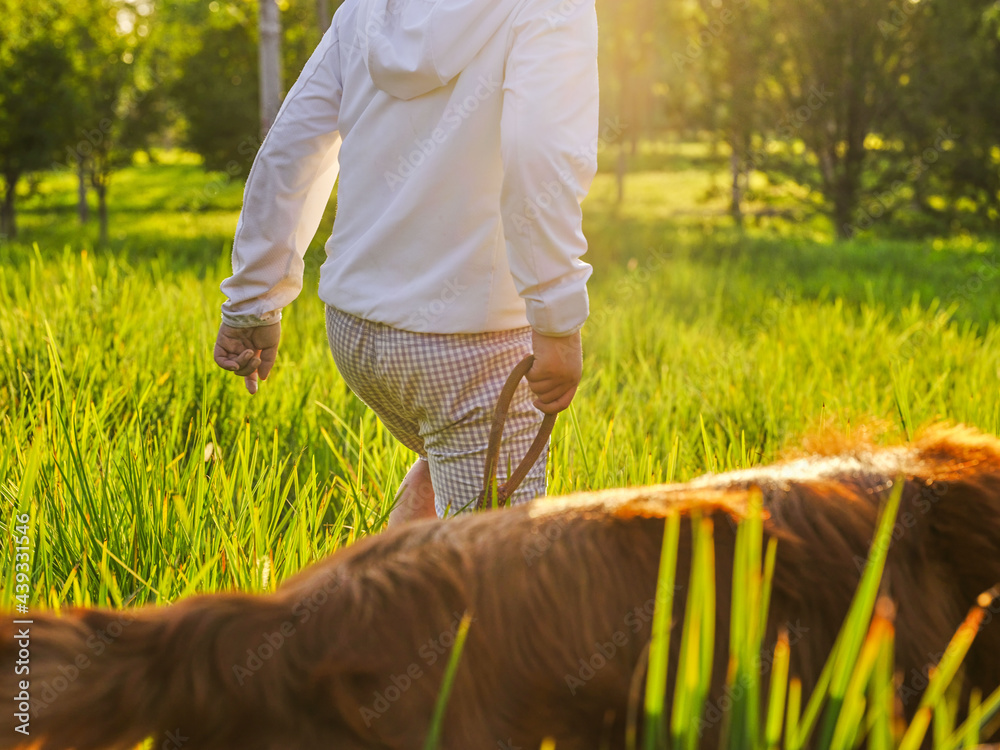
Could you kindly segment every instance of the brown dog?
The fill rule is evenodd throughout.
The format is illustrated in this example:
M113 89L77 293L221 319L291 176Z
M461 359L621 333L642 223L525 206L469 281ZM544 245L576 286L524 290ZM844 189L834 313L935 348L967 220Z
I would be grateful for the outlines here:
M155 747L195 750L420 749L423 743L459 620L467 610L473 618L447 712L442 747L457 750L537 748L544 737L555 737L557 750L621 746L631 680L647 644L665 514L699 508L714 517L719 591L715 688L705 714L710 737L726 704L719 690L726 661L734 526L752 486L761 487L768 513L764 534L780 539L767 643L782 624L792 633L792 667L809 695L849 605L874 530L879 506L900 473L907 477L884 584L897 602L897 660L900 700L908 713L914 710L927 673L978 594L1000 582L1000 441L968 430L937 428L911 446L873 449L859 446L756 469L702 478L686 484L583 494L441 522L423 522L367 538L309 568L269 596L201 595L168 607L127 612L75 611L63 618L35 616L29 634L31 715L29 739L14 731L10 703L0 718L0 747L38 740L43 748L119 748L152 736ZM1000 684L1000 603L995 602L973 648L964 679L988 693ZM690 555L690 533L682 526L678 584L686 588ZM0 645L7 666L17 659L18 643L7 620ZM7 700L19 691L6 665L2 680ZM678 595L675 615L679 619L685 596Z

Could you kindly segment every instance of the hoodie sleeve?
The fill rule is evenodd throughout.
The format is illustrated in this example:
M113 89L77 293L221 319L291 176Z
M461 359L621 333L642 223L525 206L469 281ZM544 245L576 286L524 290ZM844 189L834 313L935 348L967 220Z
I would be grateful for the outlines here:
M555 336L570 335L581 328L589 313L586 283L593 269L580 259L588 247L582 231L581 203L595 175L598 128L597 24L594 0L529 0L521 9L513 26L513 37L505 68L501 147L504 169L502 212L510 266L517 290L526 303L529 324L539 333Z
M242 210L237 225L232 254L233 275L220 285L228 299L222 306L223 322L235 327L254 327L280 321L281 309L297 297L302 288L303 256L317 230L338 174L341 139L338 127L342 85L336 24L332 24L286 97L254 161L245 188Z

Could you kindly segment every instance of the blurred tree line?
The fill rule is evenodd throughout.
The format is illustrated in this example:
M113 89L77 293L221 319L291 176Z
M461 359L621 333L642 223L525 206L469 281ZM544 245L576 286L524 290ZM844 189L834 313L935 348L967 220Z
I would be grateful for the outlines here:
M81 223L90 220L90 194L96 202L102 240L107 237L107 194L114 170L131 163L137 150L150 153L152 146L180 146L201 154L206 170L221 171L235 179L245 176L260 143L257 0L0 0L0 237L16 237L15 200L23 177L42 170L67 168L78 175L78 213ZM283 69L298 72L319 40L337 0L283 0L277 4L281 12Z
M606 119L621 116L618 175L642 139L709 140L714 154L729 161L729 210L737 224L742 222L751 175L765 178L767 186L800 185L805 205L828 216L839 238L906 214L906 225L921 231L1000 230L1000 2L991 0L621 0L598 5L604 32L601 75Z
M841 238L902 215L919 230L1000 230L1000 1L987 0L597 0L601 27L602 124L597 149L614 153L620 200L627 200L627 174L640 163L643 143L708 142L711 168L726 164L729 213L741 224L748 201L792 185L806 208L826 214ZM178 145L201 154L205 167L239 180L246 175L260 141L258 0L0 0L0 236L16 233L15 199L22 177L57 167L76 173L80 220L89 221L89 195L95 195L99 219L106 234L106 196L115 169L130 163L136 150ZM339 0L280 0L280 67L285 91L326 28Z

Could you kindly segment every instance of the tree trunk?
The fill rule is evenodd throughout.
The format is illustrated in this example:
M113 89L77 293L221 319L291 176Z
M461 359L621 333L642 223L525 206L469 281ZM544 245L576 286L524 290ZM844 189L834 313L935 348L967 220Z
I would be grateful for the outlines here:
M866 229L880 214L873 218L863 211L858 210L861 203L861 176L865 154L861 135L850 140L840 164L836 180L833 187L833 218L838 239L849 239L859 229ZM890 208L885 205L884 210Z
M318 22L321 32L325 34L331 23L331 16L329 10L329 0L316 0L316 10Z
M848 239L854 235L857 230L866 228L871 223L865 221L865 216L854 216L859 204L859 192L857 183L850 174L850 167L846 164L842 164L844 172L839 175L833 187L833 218L837 238L841 240Z
M106 245L108 241L108 214L106 197L107 195L107 184L102 181L96 187L98 199L99 238L97 243L101 245Z
M5 175L5 190L2 203L0 203L0 238L7 239L16 239L17 233L15 207L16 187L20 177L19 173Z
M37 197L41 179L40 173L35 172L30 172L26 179L28 192L27 197L32 198Z
M843 240L851 238L856 230L851 216L850 199L844 191L841 185L834 193L833 219L838 240Z
M259 0L259 48L260 114L261 138L265 137L276 117L282 100L281 87L282 72L281 67L281 28L279 10L275 0Z
M616 170L617 192L617 197L616 201L617 205L621 205L624 201L625 187L625 179L627 172L628 161L626 154L626 144L624 139L620 139L618 144L617 165Z
M84 161L82 158L77 161L78 189L78 202L77 206L79 222L85 225L89 220L89 205L87 199L87 194L88 190L86 180L86 170Z
M731 151L730 162L731 173L732 179L731 190L730 213L737 227L742 228L743 224L743 216L741 208L742 197L741 180L742 171L740 156L737 151L737 145L734 140Z

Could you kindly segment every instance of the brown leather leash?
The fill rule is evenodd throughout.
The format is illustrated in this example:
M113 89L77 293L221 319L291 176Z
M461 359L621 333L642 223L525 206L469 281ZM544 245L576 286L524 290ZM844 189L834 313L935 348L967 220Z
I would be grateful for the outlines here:
M494 490L496 495L496 503L498 507L503 507L537 461L545 447L553 429L556 419L556 414L546 414L540 427L539 431L524 457L504 484L496 486L496 478L503 430L511 401L520 382L530 369L534 361L534 355L528 355L516 365L507 379L499 396L492 423L486 459L483 488L476 502L476 509L492 507Z

